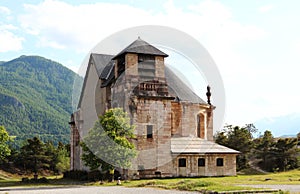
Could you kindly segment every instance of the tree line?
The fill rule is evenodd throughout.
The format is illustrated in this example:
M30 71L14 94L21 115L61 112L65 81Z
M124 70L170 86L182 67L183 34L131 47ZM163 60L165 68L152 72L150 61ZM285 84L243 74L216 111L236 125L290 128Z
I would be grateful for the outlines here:
M64 145L63 143L59 142L57 146L54 145L52 141L44 142L37 137L34 137L30 139L27 139L19 149L11 146L14 140L14 136L9 136L4 126L0 126L0 164L6 171L10 171L11 173L28 174L33 174L37 175L43 173L51 174L55 173L59 174L70 169L70 145Z
M215 139L216 143L223 145L241 152L237 157L237 167L238 171L248 168L251 164L258 166L262 169L266 171L271 172L284 171L299 168L300 166L300 151L299 147L300 133L298 133L297 138L274 138L271 131L266 130L262 136L261 134L258 138L254 138L254 134L258 131L253 124L248 124L241 127L240 126L226 125L223 130L219 132L215 135Z
M254 139L254 135L258 131L252 123L241 127L240 126L226 125L222 131L218 132L215 136L216 143L223 145L241 152L237 157L237 170L240 171L248 168L256 161L255 165L260 166L263 170L271 172L295 169L300 167L300 153L299 148L300 132L297 138L274 138L270 131L265 131L264 134ZM131 165L131 159L135 157L137 153L133 144L130 140L136 137L133 135L134 126L130 125L128 116L120 109L111 109L101 116L94 126L89 132L88 136L80 143L83 150L82 159L86 166L89 166L91 170L97 170L101 169L102 172L112 172L116 168L125 169ZM44 142L37 137L30 138L19 148L15 148L11 147L14 137L8 134L4 126L0 126L0 165L6 169L17 170L24 174L28 174L32 173L36 174L44 172L55 173L61 173L70 169L70 145L65 145L61 142L55 146L51 141ZM108 136L111 141L106 141Z

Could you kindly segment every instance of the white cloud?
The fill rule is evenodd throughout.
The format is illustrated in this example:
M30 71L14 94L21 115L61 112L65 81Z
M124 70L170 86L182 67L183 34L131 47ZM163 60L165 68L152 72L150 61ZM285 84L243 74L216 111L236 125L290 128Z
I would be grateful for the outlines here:
M259 30L253 26L243 26L230 20L231 14L228 8L217 2L208 0L188 8L194 12L189 13L177 8L171 0L164 4L165 12L153 12L122 4L105 3L83 4L74 6L61 1L53 0L46 0L38 5L25 4L24 6L26 13L19 18L23 28L28 32L41 38L44 46L49 46L71 48L84 52L86 52L102 39L114 32L133 26L149 24L166 25L180 29L190 33L200 40L204 37L209 39L216 35L220 35L229 41L236 39L243 39L255 36L259 36ZM249 27L254 33L248 33ZM229 38L223 36L231 36Z
M0 52L17 51L22 49L22 43L24 40L25 39L19 36L18 36L11 31L18 30L18 28L17 27L11 24L8 24L4 23L4 19L3 21L0 21ZM10 20L11 18L11 11L9 8L2 6L0 6L0 16L1 18L5 18L6 20Z
M126 27L141 24L143 19L150 17L150 15L145 11L125 5L104 3L86 4L75 6L60 1L52 0L47 0L37 5L24 4L26 13L19 18L22 25L28 33L39 36L41 40L40 45L54 47L66 48L70 49L71 48L85 53L95 45L99 41L113 32L126 28Z
M16 35L11 32L7 30L1 30L1 25L0 27L0 43L1 41L0 48L0 52L17 51L22 49L22 41L25 40L21 37L16 36Z
M188 6L188 10L184 10L175 6L171 0L167 1L163 6L165 10L153 12L123 4L101 3L73 5L57 0L46 0L36 5L24 4L25 13L18 18L26 32L38 37L39 41L38 45L42 47L51 47L61 49L72 49L77 52L87 53L94 45L107 36L117 31L130 27L141 25L153 24L158 25L165 25L179 29L188 33L197 39L207 48L219 67L223 76L227 92L229 119L244 117L238 112L243 106L249 113L245 114L247 119L256 118L256 114L255 105L256 101L251 102L251 98L259 99L260 94L251 94L252 97L244 95L242 100L237 98L237 93L248 93L247 87L251 86L252 82L252 78L248 76L249 72L253 73L256 71L249 62L252 57L248 54L241 55L237 47L246 45L248 42L255 43L267 36L266 32L262 29L254 25L243 24L235 20L231 9L218 1L210 0L204 0L197 4ZM257 78L264 79L258 76Z
M10 15L11 13L10 9L6 8L8 7L0 6L0 14Z
M258 11L262 13L266 13L272 10L274 7L272 4L268 4L270 5L265 5L258 8Z

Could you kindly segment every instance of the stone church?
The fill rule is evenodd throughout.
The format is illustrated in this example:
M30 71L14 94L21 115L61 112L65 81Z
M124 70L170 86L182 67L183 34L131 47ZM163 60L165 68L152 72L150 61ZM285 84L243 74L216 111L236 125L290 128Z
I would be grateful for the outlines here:
M159 177L227 176L236 175L236 157L239 152L217 144L213 140L213 112L215 108L210 102L210 88L207 86L207 103L199 97L163 62L168 55L145 41L139 38L116 55L97 54L93 52L90 56L77 111L71 115L71 169L81 170L86 168L80 158L81 154L80 141L93 126L97 118L110 108L120 107L129 114L131 124L135 125L136 139L132 140L138 152L137 156L132 163L132 169L121 171L131 178L137 176L141 178Z

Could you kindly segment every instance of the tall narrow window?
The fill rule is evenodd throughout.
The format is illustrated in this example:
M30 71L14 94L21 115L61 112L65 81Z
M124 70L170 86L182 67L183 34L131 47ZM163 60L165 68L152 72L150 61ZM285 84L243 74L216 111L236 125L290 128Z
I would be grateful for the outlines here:
M198 114L197 117L197 137L200 137L200 114Z
M80 140L80 135L78 130L76 126L74 126L73 131L73 141L76 147L77 145L78 147Z
M204 167L205 165L205 158L199 158L198 161L198 167Z
M205 138L205 127L204 124L205 126L204 118L205 120L204 114L200 113L197 115L197 126L196 133L197 137L204 138Z
M147 125L147 139L153 138L153 126L151 125Z
M224 166L224 159L222 158L217 158L216 163L217 166Z
M186 159L184 158L180 158L178 161L178 166L181 167L186 167Z

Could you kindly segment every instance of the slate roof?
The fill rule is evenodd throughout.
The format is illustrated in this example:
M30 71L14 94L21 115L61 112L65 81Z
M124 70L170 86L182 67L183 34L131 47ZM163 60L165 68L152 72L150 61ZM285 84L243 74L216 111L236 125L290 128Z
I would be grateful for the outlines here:
M208 154L212 153L227 154L238 154L241 152L226 147L218 144L211 141L208 141L200 138L194 137L176 137L172 138L171 139L171 152L175 154L183 153L184 154Z
M105 67L100 76L100 79L103 79L104 81L101 85L101 87L105 87L107 86L113 81L114 77L114 65L115 65L113 61L111 61L111 63L110 61L106 67Z
M113 81L114 77L114 63L113 59L122 53L126 53L128 51L136 51L136 53L143 53L152 51L151 55L152 54L169 56L159 50L148 43L139 38L136 40L117 55L115 57L112 55L98 54L92 53L91 56L95 63L96 68L100 79L105 80L100 87L105 87L109 85ZM185 101L194 103L207 104L206 102L193 92L193 90L186 85L169 67L165 66L165 73L166 79L168 86L169 94L175 98L180 101Z
M122 55L126 53L131 53L144 54L148 54L162 56L166 57L169 56L165 53L161 51L155 47L151 45L145 41L141 39L140 38L140 37L132 43L115 56L112 58L115 59Z
M113 55L101 54L92 53L90 57L91 57L91 58L94 62L95 63L95 67L96 67L99 78L101 78L101 75L107 65L112 61Z
M183 101L187 101L195 103L206 104L208 104L197 95L193 92L193 90L184 83L168 66L165 66L165 72L166 80L167 82L170 95L176 97L178 100Z
M86 72L86 77L85 75L83 84L82 89L79 100L77 107L78 108L80 108L83 96L84 91L86 87L87 77L88 77L87 74L88 73L90 69L90 65L91 61L93 61L97 71L97 73L100 79L101 73L109 62L110 62L113 56L114 55L101 54L91 53L90 56L89 63Z

